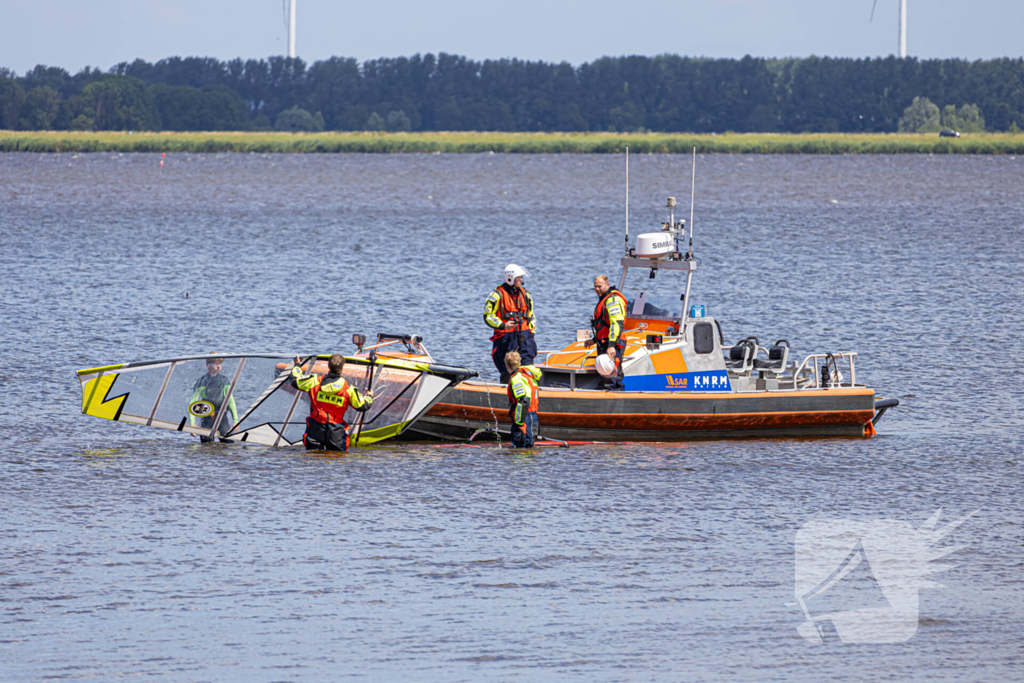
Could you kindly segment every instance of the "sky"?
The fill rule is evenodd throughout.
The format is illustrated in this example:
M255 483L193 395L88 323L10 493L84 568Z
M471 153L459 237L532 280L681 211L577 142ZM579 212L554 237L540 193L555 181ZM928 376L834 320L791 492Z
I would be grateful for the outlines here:
M297 54L308 62L338 56L366 59L444 52L480 59L512 57L579 64L604 56L673 54L722 58L810 56L865 57L885 56L896 53L899 0L880 0L870 23L872 0L592 0L583 3L564 0L529 0L490 2L459 0L348 2L336 0L297 0ZM21 74L38 64L64 67L73 73L87 65L107 70L116 63L141 58L152 62L170 56L194 56L258 58L287 53L284 0L0 0L0 65ZM908 55L920 58L986 58L1024 56L1024 0L908 0Z

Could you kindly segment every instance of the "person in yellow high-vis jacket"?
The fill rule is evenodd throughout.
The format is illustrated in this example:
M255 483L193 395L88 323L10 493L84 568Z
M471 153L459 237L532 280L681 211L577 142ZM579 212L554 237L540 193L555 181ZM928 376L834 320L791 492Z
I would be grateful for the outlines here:
M520 353L523 365L531 365L537 353L537 348L535 339L536 323L532 297L523 285L524 278L529 276L526 270L515 264L509 264L503 272L504 282L491 292L485 303L484 321L493 331L492 340L492 361L499 373L501 384L508 384L509 375L505 367L505 356L512 351Z
M346 381L342 375L346 361L343 355L335 354L328 359L328 373L322 377L312 373L304 374L301 369L301 359L296 356L291 372L291 384L299 390L308 394L310 402L310 413L307 419L303 442L307 449L316 450L347 451L350 443L347 423L344 418L350 405L355 411L366 412L372 407L373 391L368 391L364 394Z
M510 376L507 390L510 407L509 414L512 421L511 438L514 447L530 448L537 437L539 429L539 420L537 414L539 403L539 381L542 376L541 370L533 365L521 366L521 355L513 350L505 356L506 368Z
M602 388L621 391L624 387L622 367L621 363L625 348L625 343L621 336L625 323L627 303L625 296L611 285L606 275L598 275L594 281L594 290L600 300L595 308L591 322L594 332L594 339L586 342L587 348L596 342L598 355L605 354L615 363L616 375L602 382Z

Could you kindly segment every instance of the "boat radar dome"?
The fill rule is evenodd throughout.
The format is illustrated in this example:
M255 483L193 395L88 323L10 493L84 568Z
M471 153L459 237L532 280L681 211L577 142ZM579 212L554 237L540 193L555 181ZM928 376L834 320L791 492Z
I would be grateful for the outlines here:
M674 250L674 240L672 234L665 232L659 232L657 233L647 233L641 234L637 237L635 251L636 257L654 259L665 257L671 255Z

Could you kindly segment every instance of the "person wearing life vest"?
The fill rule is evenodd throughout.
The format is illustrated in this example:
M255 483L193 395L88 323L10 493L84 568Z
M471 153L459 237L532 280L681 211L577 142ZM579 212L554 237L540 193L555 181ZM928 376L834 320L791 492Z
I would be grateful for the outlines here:
M508 264L503 273L504 282L495 289L488 297L485 304L484 321L493 330L492 341L492 361L500 375L502 384L508 384L510 376L505 367L505 356L512 351L519 352L523 365L531 365L537 353L535 338L536 324L532 298L523 285L524 278L530 276L526 270L515 264Z
M625 343L621 336L625 323L626 299L615 287L611 286L606 275L598 275L594 281L594 290L599 299L591 320L591 324L594 331L594 339L588 340L585 344L588 348L596 343L598 355L605 354L615 363L616 373L614 377L601 382L603 389L620 390L624 388L621 362L625 347Z
M220 374L225 358L208 358L206 361L207 373L198 379L194 385L189 405L202 401L210 403L213 409L209 414L199 418L189 410L189 420L190 426L196 426L197 422L201 428L210 429L214 426L219 413L230 390L230 381ZM227 407L230 412L230 416L224 414L217 429L220 434L227 434L238 419L234 396L229 396L227 402ZM214 435L199 437L202 443L209 443L215 440ZM224 442L230 441L222 438Z
M291 373L292 386L308 394L310 399L310 413L306 420L306 430L303 437L305 448L312 450L347 451L349 446L348 424L344 420L345 413L350 406L356 411L365 412L372 406L373 398L372 390L362 394L342 377L345 359L341 354L334 354L328 360L328 373L321 378L314 374L303 374L301 370L301 359L296 355Z
M539 399L539 387L538 382L542 375L541 370L533 365L521 366L521 356L517 351L507 353L504 361L510 377L507 389L509 404L509 414L512 421L511 438L513 446L521 448L532 447L539 431L539 422L537 414Z

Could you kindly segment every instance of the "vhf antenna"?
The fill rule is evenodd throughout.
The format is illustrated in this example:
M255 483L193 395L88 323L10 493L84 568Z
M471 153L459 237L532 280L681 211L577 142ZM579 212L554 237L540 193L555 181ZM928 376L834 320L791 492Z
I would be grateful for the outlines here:
M693 274L692 266L687 272L686 288L682 298L683 300L683 309L679 326L678 333L685 336L686 323L690 313L690 297ZM691 175L691 209L689 243L689 247L685 259L687 261L693 261L693 215L694 209L695 175L696 149L694 146L693 151L693 163Z
M696 149L694 146L693 151L693 163L691 177L691 209L688 252L686 256L686 260L693 260L693 225L695 184L695 173Z
M626 150L625 191L625 255L629 256L629 150L628 146L624 149Z

